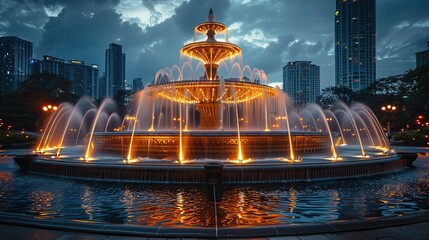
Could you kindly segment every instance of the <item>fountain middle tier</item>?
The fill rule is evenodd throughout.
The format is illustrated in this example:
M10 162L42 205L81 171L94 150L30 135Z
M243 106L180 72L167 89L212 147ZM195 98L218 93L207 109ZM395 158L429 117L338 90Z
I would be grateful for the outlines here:
M270 96L276 95L276 89L269 86L255 83L240 81L220 81L198 80L184 80L182 81L172 82L148 86L147 91L149 95L154 93L171 101L183 103L190 103L192 104L208 102L213 103L213 102L229 104L236 103L247 102L263 95L265 90Z
M182 132L184 159L221 159L237 160L238 139L236 131L192 131L190 132ZM269 132L253 131L245 131L241 133L241 141L243 156L246 159L285 158L289 155L289 139L287 131L273 131ZM180 147L180 139L179 132L175 131L159 131L155 132L139 131L134 133L133 146L133 154L136 158L177 159L177 155ZM329 136L326 132L304 132L299 131L290 133L296 155L312 153L324 153L330 151ZM93 137L96 152L121 155L126 155L130 142L132 133L129 131L121 132L95 133Z
M192 80L180 81L161 84L149 86L146 91L149 96L151 95L160 96L174 102L190 104L196 104L196 110L199 111L200 117L200 129L221 129L221 111L223 111L225 104L234 104L246 102L249 102L259 97L269 96L273 96L277 94L276 90L272 87L255 83L240 81L226 81Z

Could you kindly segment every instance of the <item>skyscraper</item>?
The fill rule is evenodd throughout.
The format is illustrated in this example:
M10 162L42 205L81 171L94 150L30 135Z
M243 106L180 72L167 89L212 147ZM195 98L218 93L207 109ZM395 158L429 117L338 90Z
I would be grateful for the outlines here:
M30 63L30 74L38 74L44 72L54 74L59 76L64 77L65 66L66 62L64 59L61 59L56 57L45 55L44 57L43 55L43 60L32 59Z
M102 99L106 98L107 94L107 86L106 75L104 71L103 73L100 77L98 83L99 81L99 98L97 99Z
M427 50L422 51L415 53L416 55L416 67L418 67L422 66L426 64L429 64L429 40L427 43Z
M283 89L296 104L314 103L316 99L320 94L320 67L310 63L312 61L292 61L283 67Z
M0 92L6 92L10 93L16 91L19 87L20 84L28 78L30 61L32 58L33 50L33 46L31 42L22 39L14 36L8 37L0 37Z
M95 99L100 99L100 91L99 74L98 65L94 64L90 65L85 65L84 61L73 59L67 62L65 60L55 57L45 55L42 60L32 59L30 64L31 74L39 74L45 72L57 75L71 81L71 92L79 96L89 96Z
M65 66L65 72L64 77L72 82L72 92L78 96L89 96L93 98L98 99L96 95L97 91L97 82L99 78L99 74L98 65L94 64L90 65L85 65L85 62L79 60L73 59L68 62Z
M108 97L119 98L118 93L125 90L125 55L122 51L122 46L117 44L111 43L106 51L105 58L105 68L107 88L106 91L106 96ZM123 99L115 99L118 100L123 101Z
M358 91L370 85L376 78L376 56L375 43L376 39L375 14L375 0L336 0L335 23L335 84L338 86L346 86L356 91Z
M133 92L136 92L142 89L143 89L143 85L142 78L134 78L133 81Z

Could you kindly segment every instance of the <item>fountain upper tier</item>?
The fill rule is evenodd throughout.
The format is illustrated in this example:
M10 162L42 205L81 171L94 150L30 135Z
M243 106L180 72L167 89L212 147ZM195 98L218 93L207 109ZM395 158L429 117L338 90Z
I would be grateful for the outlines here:
M216 33L225 32L227 35L227 28L223 23L214 22L214 15L212 9L210 9L208 17L208 21L200 24L195 27L195 33L202 33L207 35L206 41L196 42L188 44L183 47L181 51L181 54L197 59L203 62L205 67L206 73L206 79L211 80L217 80L217 70L220 62L226 59L231 58L241 53L241 49L236 45L227 42L218 42L215 38Z

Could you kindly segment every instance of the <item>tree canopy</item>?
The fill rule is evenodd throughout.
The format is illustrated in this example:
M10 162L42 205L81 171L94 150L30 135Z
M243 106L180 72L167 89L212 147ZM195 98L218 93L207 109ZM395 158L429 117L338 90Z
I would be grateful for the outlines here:
M332 86L325 89L323 89L321 95L318 97L317 102L325 108L329 108L335 101L340 100L341 100L347 104L351 104L355 99L356 97L356 93L351 89L345 86Z
M403 74L381 78L374 82L369 86L359 92L354 92L349 88L342 86L334 86L323 89L321 95L318 99L318 103L328 109L334 101L341 99L348 104L359 101L366 104L373 110L382 122L390 121L394 128L403 128L416 126L415 120L417 116L423 116L426 120L424 121L429 121L429 64L415 69L407 71ZM388 115L380 109L383 106L387 106L388 104L397 106L397 110Z
M0 97L0 118L13 125L15 129L21 129L36 130L36 125L42 113L42 106L49 104L56 105L66 101L75 101L76 99L70 89L71 85L70 81L57 75L46 73L30 75L26 81L22 82L21 86L14 94L2 94Z

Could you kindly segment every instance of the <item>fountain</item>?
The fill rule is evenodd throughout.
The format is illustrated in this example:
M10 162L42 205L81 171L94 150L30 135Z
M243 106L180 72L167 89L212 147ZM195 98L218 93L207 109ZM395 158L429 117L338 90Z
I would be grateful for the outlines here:
M115 103L110 99L104 99L98 107L87 97L74 104L64 103L51 115L32 154L16 155L14 159L23 173L16 174L17 166L4 155L0 159L0 224L20 226L111 235L144 237L241 238L337 233L420 222L428 218L428 166L422 161L415 161L416 171L401 171L410 167L418 154L412 153L399 153L391 148L381 126L371 109L359 102L350 106L338 101L328 110L314 104L295 108L283 91L269 86L264 71L241 64L241 49L228 41L227 26L214 21L214 13L210 10L208 20L195 28L194 42L183 46L181 53L181 64L157 71L154 81L137 94L123 119L115 110ZM226 41L219 41L215 37L223 34ZM34 174L67 177L65 178L38 176ZM385 173L396 173L391 175L366 177ZM339 181L317 181L347 178ZM89 179L102 181L95 183Z
M135 96L127 115L121 120L114 110L114 103L109 99L105 99L98 109L87 99L82 100L74 106L65 103L52 115L35 151L38 155L31 155L30 159L17 158L17 162L25 169L31 172L81 178L93 178L156 182L246 182L270 182L352 177L398 171L408 167L412 158L399 155L391 150L383 130L372 111L363 104L355 104L350 107L338 101L331 109L325 110L314 104L298 109L293 107L286 94L279 89L268 86L267 78L263 70L242 66L236 61L241 59L241 48L228 42L227 26L216 21L211 8L207 21L196 25L194 32L194 42L185 45L181 50L182 65L158 71L154 80ZM225 35L225 41L219 41L215 35ZM197 36L207 37L197 42ZM221 75L222 70L227 77Z

